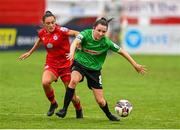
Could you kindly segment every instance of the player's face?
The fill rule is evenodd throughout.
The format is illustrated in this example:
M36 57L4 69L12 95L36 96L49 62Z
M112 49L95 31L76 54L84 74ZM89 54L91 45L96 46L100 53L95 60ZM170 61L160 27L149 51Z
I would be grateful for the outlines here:
M94 28L93 34L94 38L96 39L94 40L100 40L104 35L105 37L105 35L107 31L107 26L106 26L99 24Z
M53 32L55 29L56 22L54 17L52 16L45 18L44 23L43 22L44 26L49 33Z

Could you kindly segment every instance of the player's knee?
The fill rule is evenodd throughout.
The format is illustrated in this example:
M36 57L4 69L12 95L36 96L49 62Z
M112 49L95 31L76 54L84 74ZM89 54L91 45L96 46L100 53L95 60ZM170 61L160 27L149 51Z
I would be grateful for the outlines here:
M75 88L76 86L79 82L77 79L73 78L73 80L72 78L69 84L69 86L70 86Z
M97 102L99 106L104 106L106 102L102 97L101 99L97 99L96 102Z
M43 87L47 87L50 86L51 82L52 81L47 80L43 80L42 83Z

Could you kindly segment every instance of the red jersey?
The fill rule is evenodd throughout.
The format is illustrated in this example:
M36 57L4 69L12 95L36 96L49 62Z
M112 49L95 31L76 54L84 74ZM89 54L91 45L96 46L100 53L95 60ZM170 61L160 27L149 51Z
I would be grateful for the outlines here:
M70 50L70 46L68 32L70 30L64 27L61 27L57 25L52 33L48 33L44 28L39 31L38 34L39 37L41 41L44 45L46 49L47 53L46 60L46 64L53 67L58 68L65 68L70 66L71 65L70 60L67 60L66 55Z

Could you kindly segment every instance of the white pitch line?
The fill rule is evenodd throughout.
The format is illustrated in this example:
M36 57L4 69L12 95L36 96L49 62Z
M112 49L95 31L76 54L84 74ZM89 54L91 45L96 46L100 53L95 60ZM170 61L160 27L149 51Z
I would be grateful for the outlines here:
M46 114L38 113L0 113L0 116L13 116L11 115L16 116L48 116ZM87 118L87 116L83 116L86 118ZM72 118L74 117L73 115ZM55 115L55 114L54 113L54 115ZM69 117L69 116L68 115L68 117Z
M0 113L0 115L8 116L8 115L21 116L46 116L46 114L36 113Z

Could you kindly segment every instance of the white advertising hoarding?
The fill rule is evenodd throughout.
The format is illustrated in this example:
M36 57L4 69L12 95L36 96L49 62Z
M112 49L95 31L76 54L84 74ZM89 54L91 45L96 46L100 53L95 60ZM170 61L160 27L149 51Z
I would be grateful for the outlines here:
M154 17L174 16L180 16L180 4L179 0L137 0L122 0L121 3L122 3L121 6L123 7L121 7L128 16L139 17L139 16Z
M94 17L101 15L104 8L104 3L109 0L47 0L46 10L49 10L53 12L56 16L59 23L63 24L72 18L77 17Z
M151 26L129 26L124 30L123 31L123 42L122 46L130 53L141 54L180 54L180 36L178 32L180 32L180 26L176 25L172 26L166 26L168 25L160 26L153 25Z

